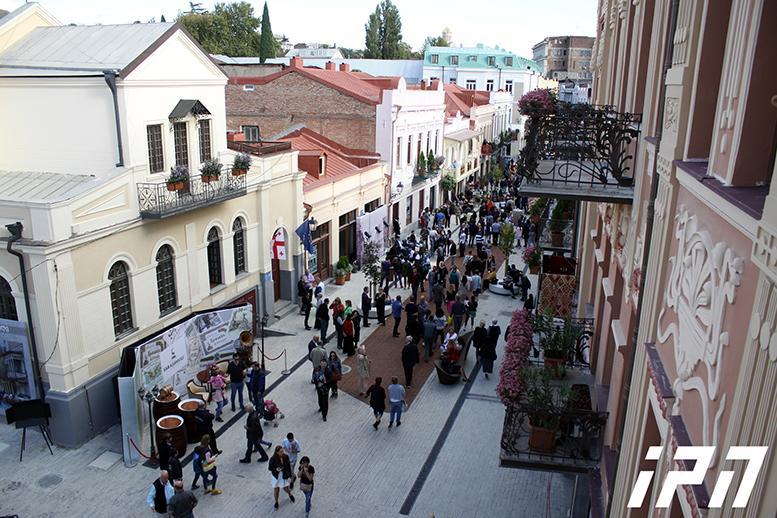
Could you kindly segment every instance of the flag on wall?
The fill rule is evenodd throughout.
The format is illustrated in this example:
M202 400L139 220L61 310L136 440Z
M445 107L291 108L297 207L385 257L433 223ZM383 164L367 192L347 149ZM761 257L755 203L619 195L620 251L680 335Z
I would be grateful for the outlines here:
M309 220L307 218L295 231L301 240L305 249L309 253L313 253L312 237L309 224Z
M278 228L273 236L272 243L272 259L285 260L286 258L286 253L285 238L283 229Z

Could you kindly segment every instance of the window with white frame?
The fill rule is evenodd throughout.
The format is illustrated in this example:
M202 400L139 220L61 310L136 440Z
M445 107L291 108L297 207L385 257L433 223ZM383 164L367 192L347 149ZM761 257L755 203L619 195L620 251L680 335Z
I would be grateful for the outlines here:
M469 90L476 90L476 80L472 79L468 79L467 81L466 79L466 89Z
M211 147L211 123L210 119L204 119L199 121L199 136L200 158L200 162L204 162L212 158Z
M175 279L174 262L174 254L170 245L162 245L156 255L156 270L158 297L160 315L164 315L176 309L177 307L177 295Z
M512 93L513 91L513 81L511 80L506 80L505 85L505 89L507 92Z
M508 56L504 58L505 65L509 67L512 67L513 65L513 58L512 56Z
M488 91L490 92L494 90L494 80L490 79L489 78L486 82L486 91Z
M182 165L188 167L189 163L188 154L188 145L187 126L186 122L178 122L173 124L174 136L174 141L175 161L176 165Z
M164 156L162 136L162 124L147 125L147 134L149 161L149 171L153 173L164 172Z
M433 64L438 64L439 60L439 55L437 54L431 54L430 57L430 63Z
M241 131L244 135L246 142L258 142L260 139L260 134L259 127L255 125L241 125Z
M110 268L108 276L110 283L109 289L115 337L117 338L134 329L131 305L130 291L128 269L126 263L118 261Z
M457 79L454 77L450 77L449 79L449 83L454 85L457 84Z
M487 62L488 66L495 66L495 56L488 56L487 58Z
M459 56L450 56L450 64L455 66L459 64Z

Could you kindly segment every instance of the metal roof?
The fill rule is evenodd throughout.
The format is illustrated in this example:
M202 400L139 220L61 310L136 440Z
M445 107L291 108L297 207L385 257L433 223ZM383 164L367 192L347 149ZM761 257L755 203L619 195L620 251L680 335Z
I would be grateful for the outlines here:
M38 71L47 69L72 71L74 76L83 71L100 71L108 69L122 70L176 24L172 23L139 23L137 24L81 26L37 27L26 36L0 54L0 66L19 68L19 75L24 75L25 69L34 69Z
M181 99L170 113L168 117L170 120L179 119L186 117L190 114L195 115L210 115L211 113L199 100L185 99Z
M0 200L19 202L28 202L49 203L67 200L89 189L101 181L93 175L85 175L38 172L0 171Z

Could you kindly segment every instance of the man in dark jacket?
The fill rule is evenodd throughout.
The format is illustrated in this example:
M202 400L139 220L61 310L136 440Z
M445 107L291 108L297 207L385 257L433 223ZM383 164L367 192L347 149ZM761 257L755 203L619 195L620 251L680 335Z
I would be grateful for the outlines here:
M254 362L250 371L249 370L248 385L249 400L255 405L261 408L263 404L266 381L266 375L258 362Z
M414 339L410 335L406 339L406 344L402 351L401 356L406 382L406 387L411 389L413 370L414 366L419 363L419 353Z
M378 323L383 326L385 326L385 306L386 296L385 291L379 290L375 297L375 304L377 316Z
M199 502L192 492L184 489L183 482L180 480L176 480L174 484L175 493L168 505L168 510L172 518L194 518L193 510Z
M426 310L425 314L423 326L424 352L424 362L427 363L432 354L432 349L437 335L436 324L430 310Z
M234 413L235 409L235 399L236 394L239 395L239 402L241 410L244 410L243 389L245 373L247 367L245 363L239 359L238 354L234 354L232 359L227 366L227 373L230 377L231 398L231 408Z
M247 448L244 458L239 460L242 463L251 463L251 454L255 451L260 452L260 457L256 462L264 462L268 460L268 457L260 442L263 437L263 430L261 424L261 414L250 404L245 406L248 413L245 426L247 442Z
M364 287L362 295L361 306L363 318L363 327L369 327L368 319L372 304L372 300L369 294L369 287Z
M329 300L327 297L318 307L316 311L316 320L319 324L320 334L320 338L323 343L327 343L327 333L329 325L330 317L328 311L329 304Z
M201 401L198 409L195 411L194 416L198 436L201 437L203 435L208 434L210 438L210 447L218 454L223 453L217 448L216 435L213 429L213 424L214 416L206 407L204 401Z

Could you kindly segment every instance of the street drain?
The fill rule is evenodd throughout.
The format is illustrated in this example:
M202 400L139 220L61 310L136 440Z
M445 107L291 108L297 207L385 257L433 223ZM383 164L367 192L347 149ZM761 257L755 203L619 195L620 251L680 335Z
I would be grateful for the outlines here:
M49 474L42 477L37 481L37 485L42 488L50 488L60 484L63 480L62 476L54 474Z

